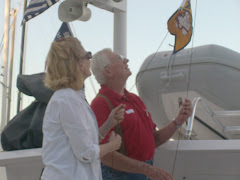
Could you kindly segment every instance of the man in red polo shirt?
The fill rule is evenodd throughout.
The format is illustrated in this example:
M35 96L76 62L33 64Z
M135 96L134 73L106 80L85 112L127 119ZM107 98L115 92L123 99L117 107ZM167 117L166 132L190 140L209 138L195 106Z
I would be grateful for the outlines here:
M185 99L183 104L176 119L160 130L155 130L156 126L153 122L150 114L147 110L144 104L139 97L134 94L129 92L124 88L127 80L131 73L127 64L129 59L123 58L118 54L113 53L111 49L104 49L94 55L92 59L91 66L92 71L101 87L97 96L92 102L91 106L96 116L99 126L101 126L106 120L112 109L121 103L126 104L124 119L120 125L120 131L115 129L117 133L122 134L123 142L123 151L119 152L114 152L105 156L102 160L102 168L103 180L108 180L112 179L117 180L146 180L149 178L152 180L173 180L173 177L166 171L160 168L152 167L155 148L169 140L169 138L173 135L177 128L183 124L192 113L192 106L189 99ZM101 143L106 143L108 140L110 132L104 137L102 137Z

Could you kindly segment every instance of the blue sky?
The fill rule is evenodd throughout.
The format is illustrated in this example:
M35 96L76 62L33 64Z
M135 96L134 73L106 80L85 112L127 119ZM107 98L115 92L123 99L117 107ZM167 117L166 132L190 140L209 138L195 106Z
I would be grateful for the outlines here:
M127 88L132 87L135 83L135 77L142 63L146 57L155 52L165 36L167 32L167 21L180 5L183 0L150 0L146 1L134 0L129 0L127 6L127 57L130 59L129 66L133 74L129 79L127 84ZM193 21L196 21L194 29L194 36L193 47L209 44L215 44L223 46L238 52L240 52L240 25L239 21L240 13L240 0L192 0ZM50 46L61 24L57 14L59 2L42 14L33 19L28 22L27 31L27 43L25 65L25 74L35 74L43 71L45 59ZM82 43L86 50L92 51L94 53L103 48L108 47L113 48L113 14L97 8L93 6L89 6L92 12L92 16L90 20L86 22L76 21L71 24L74 34ZM18 13L16 28L15 51L14 62L13 87L16 85L16 78L19 71L21 32L21 23L23 11L23 3ZM169 34L161 47L159 51L173 50L169 44L174 44L174 37ZM3 32L4 10L4 0L0 0L0 11L1 15L0 22L0 38L2 38ZM90 102L95 95L88 79L86 83L87 91L87 97ZM17 89L13 88L12 105L13 112L12 117L15 113L17 99ZM26 97L23 102L25 107L34 99ZM21 0L12 0L12 8L16 8ZM99 87L92 76L96 89L100 88ZM2 51L0 57L0 65L2 65ZM195 18L196 1L197 3L197 13ZM187 47L192 47L192 40ZM131 91L136 92L135 86Z

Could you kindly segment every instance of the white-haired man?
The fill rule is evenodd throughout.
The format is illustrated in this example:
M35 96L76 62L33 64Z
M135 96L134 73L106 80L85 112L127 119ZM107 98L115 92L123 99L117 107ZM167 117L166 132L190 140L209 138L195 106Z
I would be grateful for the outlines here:
M97 96L92 102L91 106L96 116L99 127L104 123L112 109L121 103L126 105L124 120L121 122L120 128L116 128L117 133L122 134L123 144L122 142L121 153L116 151L105 156L102 160L102 168L103 180L108 180L112 179L117 180L145 180L149 179L154 180L173 180L173 177L166 171L160 168L152 167L155 148L164 143L172 136L179 126L183 124L192 113L192 107L190 99L185 99L183 104L176 119L160 130L156 130L156 126L153 122L150 114L147 110L144 104L139 97L132 93L128 92L125 88L126 81L131 74L127 64L128 60L115 53L110 49L103 49L95 54L92 59L91 66L92 71L101 87ZM108 140L109 134L102 138L104 139L100 143L106 143Z

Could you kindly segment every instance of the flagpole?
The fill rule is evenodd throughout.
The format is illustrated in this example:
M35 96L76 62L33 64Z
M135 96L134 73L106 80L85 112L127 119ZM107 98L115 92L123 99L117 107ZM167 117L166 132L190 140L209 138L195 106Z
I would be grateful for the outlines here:
M3 82L1 83L3 87L2 88L2 105L1 110L2 108L1 115L1 130L3 129L6 123L6 116L7 98L7 82L8 68L8 64L9 46L9 36L10 18L10 0L6 0L5 3L5 17L4 22L5 20L4 27L4 43L3 60L3 66L2 64L3 72Z
M19 71L20 76L23 72L23 59L25 44L25 33L26 23L23 23L22 26L22 32L21 47L20 63L19 70ZM17 107L17 113L21 112L20 111L21 105L21 100L22 100L21 96L22 96L20 91L18 92ZM24 17L25 13L27 5L27 0L24 0L24 8L23 15Z
M16 17L16 11L14 8L12 11L12 18L13 22L12 26L11 43L10 62L9 71L10 69L9 76L9 82L8 86L9 84L8 93L8 100L7 117L7 123L8 123L10 119L11 105L12 89L12 82L13 66L13 61L14 51L15 33Z

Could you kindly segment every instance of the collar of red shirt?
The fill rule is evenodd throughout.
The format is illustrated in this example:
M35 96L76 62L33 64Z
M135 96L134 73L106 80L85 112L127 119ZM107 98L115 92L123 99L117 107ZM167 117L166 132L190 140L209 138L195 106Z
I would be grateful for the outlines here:
M100 88L99 94L103 94L103 95L107 94L111 99L113 98L118 100L127 99L129 94L129 93L124 87L124 94L126 95L121 95L111 89L104 85L101 85L101 90Z

